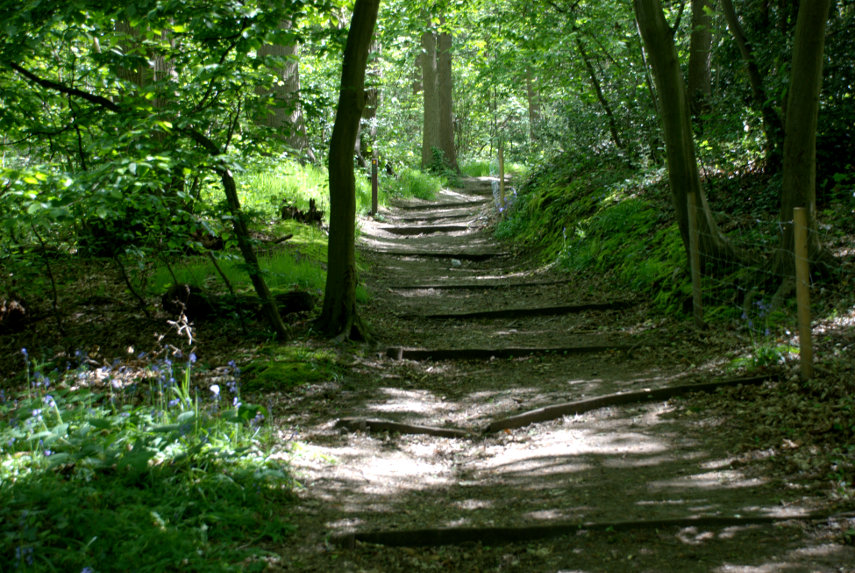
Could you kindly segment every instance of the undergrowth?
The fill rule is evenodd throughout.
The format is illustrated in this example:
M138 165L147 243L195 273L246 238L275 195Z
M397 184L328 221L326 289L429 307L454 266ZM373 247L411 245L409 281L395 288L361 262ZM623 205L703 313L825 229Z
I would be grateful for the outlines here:
M81 366L48 372L21 349L27 389L9 397L0 390L0 557L6 570L35 571L66 571L263 570L261 544L278 540L292 531L282 511L291 496L292 483L286 465L269 457L268 410L242 401L238 368L232 363L217 383L199 389L190 382L196 355L161 357L137 372L120 364L89 370L86 355L78 354Z
M685 253L678 229L668 212L668 198L661 184L662 171L641 173L628 167L621 161L605 162L600 159L577 162L562 159L537 173L518 190L517 199L497 228L497 236L502 239L510 239L538 251L545 260L553 261L570 273L594 273L610 277L619 285L651 300L656 308L664 312L682 314L691 296L691 287L685 261Z

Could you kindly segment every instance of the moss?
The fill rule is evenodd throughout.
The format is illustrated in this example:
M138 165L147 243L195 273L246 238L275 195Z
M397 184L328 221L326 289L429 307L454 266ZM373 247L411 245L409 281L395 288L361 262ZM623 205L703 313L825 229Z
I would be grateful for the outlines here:
M244 388L249 391L285 390L297 387L305 384L321 382L336 378L340 371L333 354L329 351L317 350L308 350L304 348L283 346L276 349L272 357L259 359L252 362L244 368Z

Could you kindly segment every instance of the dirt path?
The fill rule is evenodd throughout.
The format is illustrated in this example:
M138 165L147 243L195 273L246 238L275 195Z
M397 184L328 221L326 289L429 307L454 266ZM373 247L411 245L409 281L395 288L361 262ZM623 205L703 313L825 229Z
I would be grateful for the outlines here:
M810 518L822 513L821 503L799 490L742 469L708 421L679 413L665 398L592 402L596 397L714 381L721 357L717 350L680 327L666 327L647 318L642 302L605 292L594 280L554 274L508 252L490 238L490 180L468 180L463 191L444 191L434 204L414 201L383 214L383 221L363 220L360 239L373 301L365 311L383 345L359 358L341 379L302 389L285 409L281 426L294 429L301 444L294 466L303 486L295 517L299 529L275 567L303 571L627 571L855 571L855 550L833 543L834 520ZM575 413L512 429L496 429L496 422L534 409L569 403L590 404Z

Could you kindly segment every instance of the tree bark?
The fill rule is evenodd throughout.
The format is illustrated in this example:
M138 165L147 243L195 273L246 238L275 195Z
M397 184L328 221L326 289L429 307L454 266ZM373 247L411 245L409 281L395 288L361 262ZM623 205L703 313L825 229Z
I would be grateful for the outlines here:
M688 92L691 112L696 118L708 110L712 93L711 86L711 54L712 34L711 29L712 21L710 11L711 0L692 0L692 30L690 38L690 56L688 68Z
M355 339L367 339L367 331L358 315L356 307L356 289L358 280L355 262L355 246L354 242L356 205L353 163L353 152L365 102L364 86L367 61L378 12L380 0L356 0L344 53L338 105L330 144L329 163L330 210L330 228L328 246L328 266L323 309L317 325L328 336Z
M437 45L437 83L439 107L439 143L447 165L456 172L459 172L454 136L452 53L452 36L445 32L438 34Z
M766 141L766 147L765 151L767 168L772 171L776 171L780 168L783 152L784 129L780 114L774 108L772 102L767 96L761 73L757 64L753 49L746 36L739 21L731 0L721 0L721 4L727 25L735 41L744 61L752 93L755 108L760 111L763 123L763 128Z
M690 112L685 87L673 39L673 33L665 19L660 0L633 0L638 23L653 71L654 80L661 104L660 111L666 147L669 182L677 218L685 249L689 254L688 213L687 198L690 193L696 194L698 209L698 226L701 266L707 268L722 267L722 262L735 259L735 252L719 229L712 216L700 181L691 126Z
M830 262L830 255L824 252L817 231L816 208L816 135L819 107L819 98L822 84L825 32L831 0L812 0L801 3L798 13L793 51L785 125L786 132L783 153L783 184L780 217L782 232L777 269L787 274L791 273L793 266L793 207L805 207L808 218L808 257L813 262Z
M423 113L422 168L428 168L434 163L433 148L441 148L440 135L440 108L437 77L436 36L432 31L425 31L421 38L422 53L420 59L422 67Z
M261 123L278 131L278 137L302 157L314 163L316 159L309 143L299 95L301 89L299 71L299 45L295 38L292 43L280 44L263 44L258 51L258 56L262 59L269 56L279 57L284 63L280 66L273 67L271 71L275 79L272 88L273 105L263 117ZM280 23L281 30L290 30L294 24L287 20ZM263 89L255 91L265 96Z
M537 79L532 75L531 67L526 67L526 87L529 121L529 134L530 142L534 143L537 139L536 133L538 124L540 120L540 97L538 91L535 86Z

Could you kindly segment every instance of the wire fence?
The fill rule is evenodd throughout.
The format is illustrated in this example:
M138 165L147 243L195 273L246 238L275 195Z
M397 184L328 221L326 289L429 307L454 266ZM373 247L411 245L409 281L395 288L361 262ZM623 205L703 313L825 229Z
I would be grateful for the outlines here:
M688 204L693 316L697 327L706 328L708 323L730 323L748 334L755 347L755 361L760 365L770 365L783 359L798 357L803 379L813 375L813 344L811 332L811 269L820 268L821 260L811 260L809 245L825 244L827 237L820 236L821 232L808 226L806 209L796 207L792 221L745 220L734 222L726 231L727 250L710 249L709 244L718 239L697 223L702 215L693 194L688 196Z

